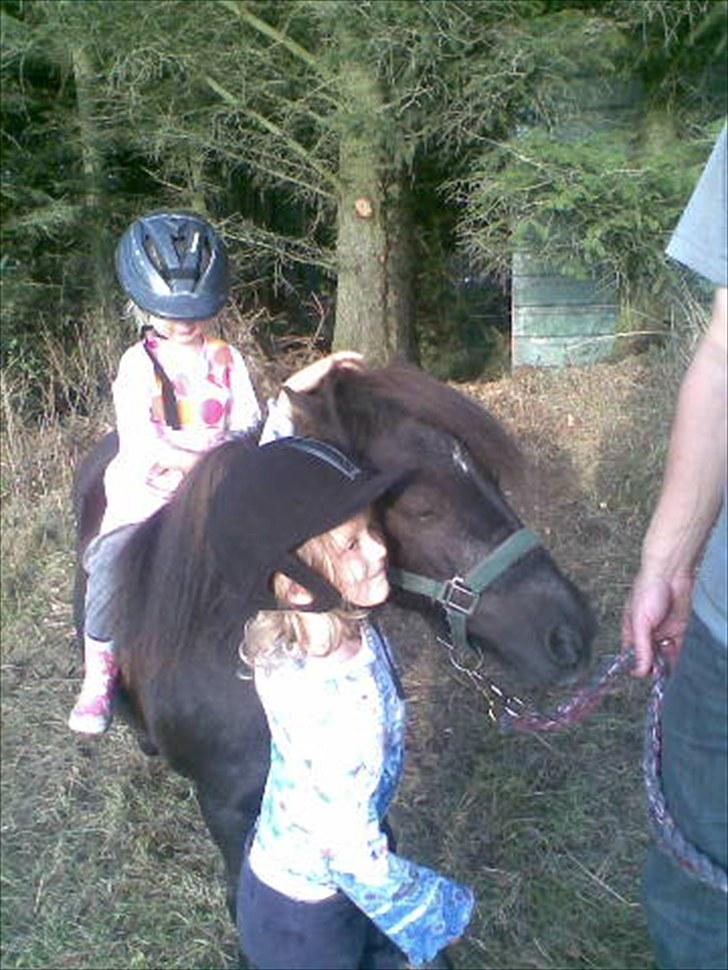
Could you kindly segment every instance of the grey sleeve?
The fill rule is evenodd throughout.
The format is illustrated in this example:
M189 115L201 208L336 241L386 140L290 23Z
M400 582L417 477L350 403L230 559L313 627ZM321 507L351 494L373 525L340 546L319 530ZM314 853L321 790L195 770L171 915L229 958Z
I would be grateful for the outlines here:
M728 125L724 125L696 187L673 234L666 251L669 256L698 273L717 286L726 286L728 282L728 200L726 185L728 159L726 150Z

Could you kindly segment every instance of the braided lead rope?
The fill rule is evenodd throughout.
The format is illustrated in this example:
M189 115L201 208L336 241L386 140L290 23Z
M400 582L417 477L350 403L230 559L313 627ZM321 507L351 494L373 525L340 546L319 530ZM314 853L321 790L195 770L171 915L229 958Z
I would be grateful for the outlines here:
M685 871L714 890L724 893L728 892L728 878L726 871L708 857L684 836L667 807L661 780L661 761L662 747L661 714L668 669L664 660L658 655L646 722L643 764L649 821L657 845ZM439 642L447 649L450 662L458 672L465 675L487 702L489 718L504 731L537 732L558 730L575 725L593 712L612 687L616 677L634 667L635 655L633 650L625 651L615 656L590 685L557 707L552 713L528 712L523 701L514 695L509 695L481 673L484 656L479 655L476 665L471 667L461 661L453 645L438 637Z
M685 837L667 807L661 780L662 735L661 726L661 713L668 672L667 663L658 655L648 709L643 757L643 769L647 798L648 818L657 846L685 871L714 890L724 893L728 892L728 877L725 871ZM502 730L515 730L529 732L557 730L574 725L594 711L604 696L612 688L612 682L617 675L630 669L635 663L634 650L629 650L617 655L591 685L561 705L550 715L535 713L515 715L505 708L498 721Z
M661 764L662 746L661 713L667 676L666 665L662 659L658 658L657 671L651 693L645 731L643 766L648 808L648 815L654 838L659 848L688 873L711 888L724 894L728 893L728 877L726 871L707 856L685 837L667 808L661 781Z
M553 712L546 714L536 711L526 713L524 705L517 714L505 707L498 720L500 729L504 732L514 731L525 732L543 732L560 730L577 724L596 709L604 697L614 686L613 682L618 675L630 669L634 665L635 659L633 651L618 653L609 663L605 670L594 679L591 684L558 706Z

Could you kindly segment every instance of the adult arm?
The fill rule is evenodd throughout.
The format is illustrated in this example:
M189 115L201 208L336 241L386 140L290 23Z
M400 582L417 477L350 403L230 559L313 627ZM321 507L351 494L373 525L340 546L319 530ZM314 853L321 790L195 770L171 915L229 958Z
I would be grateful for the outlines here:
M662 489L642 546L641 564L624 612L622 636L624 647L634 646L637 659L635 675L643 678L651 671L655 657L655 646L660 641L668 641L667 658L674 664L678 657L689 616L696 569L720 507L726 480L726 355L728 351L728 311L726 286L716 289L709 328L699 342L694 358L682 382L672 428Z

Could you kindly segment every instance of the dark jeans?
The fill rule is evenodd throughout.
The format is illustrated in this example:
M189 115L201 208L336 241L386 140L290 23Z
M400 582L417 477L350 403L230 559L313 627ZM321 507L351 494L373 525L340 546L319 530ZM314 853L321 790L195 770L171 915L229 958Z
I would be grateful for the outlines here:
M714 862L725 869L727 861L728 795L727 766L728 759L727 652L695 614L689 624L680 660L666 687L662 723L663 740L662 777L666 804L684 835ZM644 879L644 901L657 964L664 970L725 970L728 966L728 908L726 895L699 882L654 845L649 852Z
M249 836L242 868L237 898L237 926L242 952L258 970L401 970L408 966L405 956L342 892L319 902L300 902L281 894L258 879L248 865Z

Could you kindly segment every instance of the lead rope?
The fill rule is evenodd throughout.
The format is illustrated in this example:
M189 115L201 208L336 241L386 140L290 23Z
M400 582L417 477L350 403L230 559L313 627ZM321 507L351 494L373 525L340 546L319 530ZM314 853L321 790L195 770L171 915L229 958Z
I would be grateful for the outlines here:
M724 894L728 893L728 876L725 870L713 861L686 838L670 813L666 804L661 779L662 732L661 727L661 713L667 676L667 666L664 660L658 656L657 670L650 697L645 731L643 765L648 807L648 814L653 835L659 848L691 875L709 887Z
M647 713L643 755L643 772L647 797L648 818L658 847L688 873L714 890L724 893L728 892L728 877L725 870L710 859L684 836L668 809L662 788L661 773L662 740L661 713L668 671L666 662L658 655ZM556 731L573 726L592 713L611 689L617 676L630 670L635 664L634 650L624 651L614 657L592 683L549 713L527 711L525 703L519 698L508 694L481 673L482 653L474 667L461 663L452 644L438 637L439 642L447 649L450 661L457 671L465 675L487 702L489 718L505 733L516 731L527 733Z

